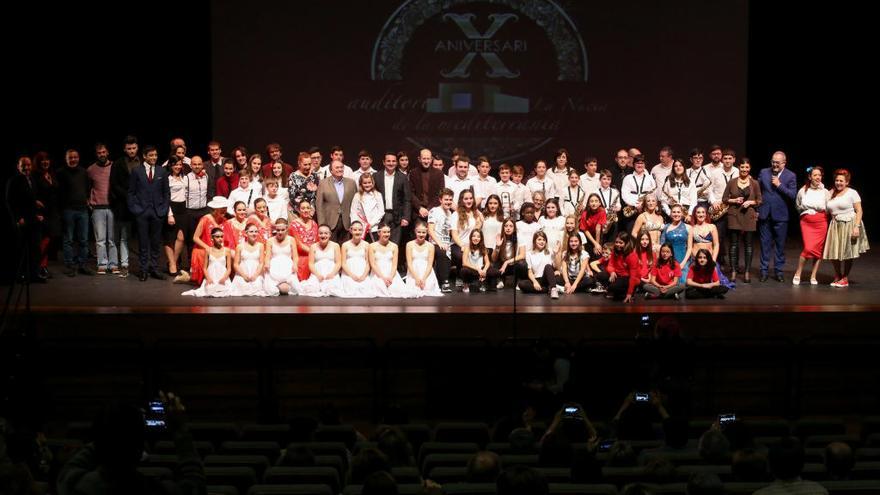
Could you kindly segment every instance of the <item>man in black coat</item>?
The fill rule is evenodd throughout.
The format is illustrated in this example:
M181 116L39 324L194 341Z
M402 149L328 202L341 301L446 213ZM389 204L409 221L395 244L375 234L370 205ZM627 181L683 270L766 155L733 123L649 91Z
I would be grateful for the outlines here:
M384 172L373 175L376 189L382 194L385 208L385 215L382 221L391 227L391 241L398 245L401 253L404 253L404 247L399 245L401 240L401 228L409 225L411 218L411 189L408 176L397 170L397 158L396 153L390 151L385 153L383 160ZM405 255L399 256L405 259Z

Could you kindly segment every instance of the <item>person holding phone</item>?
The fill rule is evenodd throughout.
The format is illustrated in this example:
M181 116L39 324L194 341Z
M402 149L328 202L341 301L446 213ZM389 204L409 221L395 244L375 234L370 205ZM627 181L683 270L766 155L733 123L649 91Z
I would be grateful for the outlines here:
M160 391L158 401L154 401L147 409L151 413L150 422L156 424L163 408L165 428L174 441L178 459L176 468L177 478L173 480L166 479L161 481L147 477L137 471L137 467L141 460L145 439L150 435L144 410L133 405L120 402L114 402L105 406L94 423L94 442L83 446L63 467L58 478L58 493L172 493L189 494L204 493L206 489L205 474L190 433L186 425L185 408L177 395Z

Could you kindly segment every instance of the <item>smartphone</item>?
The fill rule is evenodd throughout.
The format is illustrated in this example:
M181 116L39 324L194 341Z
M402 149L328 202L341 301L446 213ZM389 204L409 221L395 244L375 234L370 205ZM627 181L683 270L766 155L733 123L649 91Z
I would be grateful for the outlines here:
M166 412L164 404L160 401L150 401L144 413L145 425L148 430L157 431L161 431L166 429Z
M736 422L736 414L730 413L725 414L721 414L718 416L719 424L722 428L732 423Z
M607 439L609 440L604 440L599 443L598 447L598 451L601 452L608 452L616 442L616 440L614 439Z
M640 318L640 328L644 330L648 330L649 329L651 324L650 319L650 315L648 314L643 314Z
M635 392L634 394L634 398L635 402L649 402L650 398L649 393Z

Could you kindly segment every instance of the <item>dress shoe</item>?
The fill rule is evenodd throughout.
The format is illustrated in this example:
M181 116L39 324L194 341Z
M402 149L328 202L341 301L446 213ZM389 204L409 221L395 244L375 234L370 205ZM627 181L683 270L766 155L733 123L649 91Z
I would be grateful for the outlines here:
M775 276L775 280L778 282L784 282L784 278L782 273L776 273Z
M768 279L768 275L764 273L762 273L759 278L759 281L762 282L766 282Z
M167 280L167 277L157 271L150 271L149 274L150 277L157 280L163 280L161 281Z
M80 266L77 270L78 273L83 275L90 276L94 276L95 272L85 266Z
M143 282L147 281L148 277L148 273L144 271L141 271L138 277L138 279L142 282Z

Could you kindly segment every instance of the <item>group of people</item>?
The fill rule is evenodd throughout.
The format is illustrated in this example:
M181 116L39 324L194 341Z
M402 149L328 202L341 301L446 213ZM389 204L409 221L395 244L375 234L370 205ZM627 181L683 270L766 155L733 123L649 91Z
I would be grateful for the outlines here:
M159 269L160 250L164 250L168 275L198 287L184 294L202 296L291 294L348 297L433 297L457 288L465 292L503 289L511 276L518 291L551 295L590 291L628 302L640 291L648 298L721 297L738 281L750 283L755 231L759 233L761 247L759 279L768 280L772 255L774 279L782 282L790 204L800 212L804 246L792 283L799 284L806 259L815 259L809 283L815 284L820 259L832 260L835 275L832 287L848 287L853 260L868 249L859 194L849 187L851 174L842 168L834 172L832 190L825 189L822 167L812 167L801 189L781 150L753 179L750 161L716 145L710 148L708 165L699 149L690 150L687 166L668 146L659 151L659 162L647 172L645 156L637 149L618 150L614 166L599 171L597 158L586 157L583 172L572 167L566 149L557 150L554 165L538 159L528 181L522 165L500 164L496 179L488 156L471 161L461 149L453 150L451 166L425 148L411 166L408 152L385 152L378 170L369 151L359 151L357 167L348 167L342 147L331 147L329 164L318 148L298 153L295 164L287 163L277 142L266 146L265 157L238 147L225 159L219 142L209 142L206 158L189 156L183 138L172 139L169 158L161 165L155 146L141 148L131 135L123 143L123 156L112 162L106 144L95 145L95 163L82 168L78 150L65 152L65 165L56 171L47 153L18 159L18 173L7 185L7 199L30 257L29 274L33 281L45 281L53 237L62 234L65 275L89 274L89 219L94 236L98 274L128 275L130 230L137 228L141 280L167 278Z

